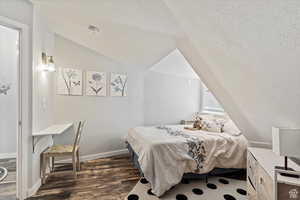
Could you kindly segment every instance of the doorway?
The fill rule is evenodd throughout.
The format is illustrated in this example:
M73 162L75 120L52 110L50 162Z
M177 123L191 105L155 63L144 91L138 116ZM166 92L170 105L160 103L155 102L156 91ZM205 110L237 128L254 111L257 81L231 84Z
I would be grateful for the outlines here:
M25 139L30 137L31 129L30 85L31 64L30 59L29 30L28 26L5 17L0 16L0 200L4 199L6 200L25 199L27 194L28 158L28 144Z
M19 74L20 47L19 43L20 39L20 34L19 30L0 25L0 114L1 112L0 119L0 199L4 198L8 200L12 199L16 199L17 189L17 141L19 126L19 80Z

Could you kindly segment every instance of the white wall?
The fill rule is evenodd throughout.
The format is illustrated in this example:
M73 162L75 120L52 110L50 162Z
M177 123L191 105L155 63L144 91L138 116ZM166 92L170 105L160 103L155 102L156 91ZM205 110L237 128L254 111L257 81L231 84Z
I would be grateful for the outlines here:
M167 55L165 56L156 63L149 68L150 71L166 74L178 77L192 79L199 79L199 77L196 73L192 67L187 61L180 51L176 48Z
M54 120L53 115L53 111L54 103L53 105L54 93L54 82L55 74L53 73L42 71L41 67L42 63L41 56L42 52L44 52L48 55L54 55L54 33L49 30L47 26L47 23L43 17L42 17L39 5L34 5L34 9L33 13L34 15L33 38L34 36L33 45L33 105L32 126L33 132L36 132L46 128L51 125L52 125ZM48 137L40 137L36 139L35 152L33 153L30 147L31 161L31 171L29 178L30 184L29 188L39 182L40 178L40 155L43 150L52 144L52 139L49 135Z
M143 73L137 69L122 64L101 55L93 51L72 42L60 36L56 35L55 40L55 61L57 67L67 67L85 70L112 72L123 72L128 74L128 93L127 97L103 97L79 96L72 96L54 95L54 119L55 123L75 122L79 120L88 120L84 129L81 144L81 154L84 155L111 151L113 150L124 149L124 143L123 139L129 128L144 124L143 107L144 100L143 95L144 86L143 79ZM71 143L73 138L73 132L71 132L55 138L55 143Z
M200 111L201 99L201 83L199 79L187 78L173 75L172 74L161 73L150 71L145 74L145 98L144 96L145 101L144 105L145 109L145 125L173 124L178 124L182 120L186 120L191 119L194 113Z
M144 107L145 125L172 124L177 124L182 120L186 120L191 119L194 113L200 111L201 103L201 82L198 76L190 65L178 49L175 49L145 72L145 86L144 92L145 96Z
M10 88L7 92L7 94L0 94L0 111L1 115L0 122L0 157L12 156L16 156L16 151L18 119L18 112L17 108L18 104L18 69L19 57L18 53L19 31L5 27L0 25L0 64L0 87L8 84Z

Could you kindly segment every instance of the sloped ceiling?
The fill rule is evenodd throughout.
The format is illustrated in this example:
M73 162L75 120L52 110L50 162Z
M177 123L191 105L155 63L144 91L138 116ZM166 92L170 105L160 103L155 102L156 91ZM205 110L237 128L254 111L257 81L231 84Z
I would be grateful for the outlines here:
M264 0L254 0L250 1L230 0L225 1L213 0L164 0L187 36L186 40L180 41L180 49L196 69L206 84L215 94L224 107L240 126L251 140L271 141L271 126L283 126L300 127L300 49L300 1Z
M35 3L39 6L51 29L58 34L113 59L125 64L142 67L148 67L155 63L175 48L175 38L180 36L181 34L169 11L163 2L159 0L154 0L150 1L144 0L127 0L125 1L113 0L36 0ZM87 29L90 24L99 27L100 33L92 33Z

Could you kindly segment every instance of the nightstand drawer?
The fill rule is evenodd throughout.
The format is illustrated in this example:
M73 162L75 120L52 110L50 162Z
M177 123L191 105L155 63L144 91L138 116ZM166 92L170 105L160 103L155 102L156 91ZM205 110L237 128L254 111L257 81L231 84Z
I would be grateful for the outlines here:
M291 178L279 175L280 172L284 172L286 171L276 170L275 167L283 165L283 158L275 154L271 149L258 148L252 147L248 147L247 164L247 183L248 199L251 200L300 200L300 179L296 178ZM296 171L292 172L292 171L286 173L296 174L300 174L300 166L299 166L291 160L289 160L288 165Z
M248 152L247 165L247 172L248 182L250 182L250 183L254 189L255 190L256 190L257 184L257 168L258 170L257 166L258 164L256 160L250 152Z
M257 185L258 199L263 200L273 200L273 181L272 179L260 165L258 165L258 180Z

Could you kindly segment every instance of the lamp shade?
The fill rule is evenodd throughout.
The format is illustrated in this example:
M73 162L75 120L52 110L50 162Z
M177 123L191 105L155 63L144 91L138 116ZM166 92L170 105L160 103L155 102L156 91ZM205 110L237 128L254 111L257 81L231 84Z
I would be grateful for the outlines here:
M292 128L286 128L272 127L273 147L273 152L277 154L277 155L284 156L300 158L300 129Z
M43 52L42 55L42 69L43 71L54 72L55 70L55 65L54 61L53 56L47 56L46 53Z

